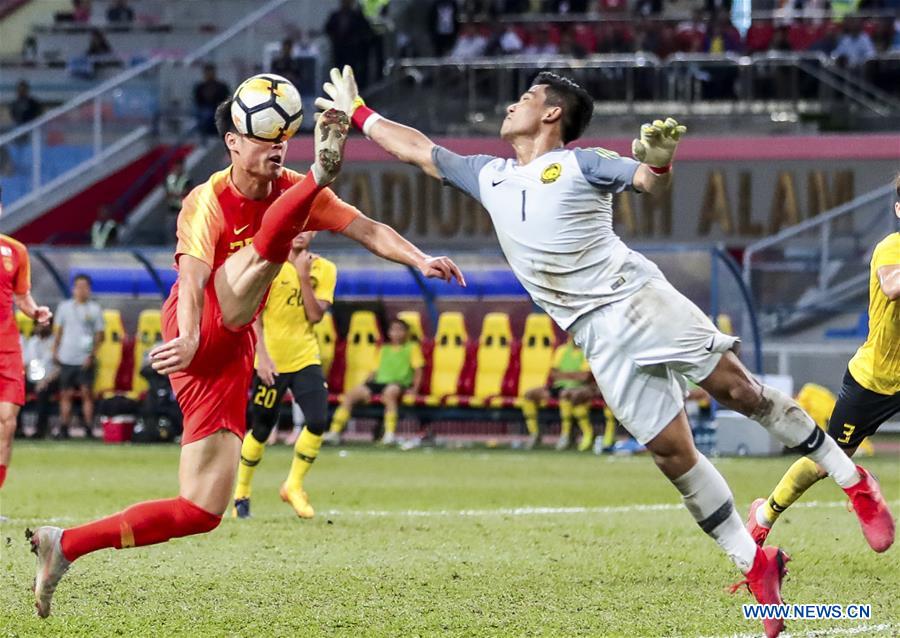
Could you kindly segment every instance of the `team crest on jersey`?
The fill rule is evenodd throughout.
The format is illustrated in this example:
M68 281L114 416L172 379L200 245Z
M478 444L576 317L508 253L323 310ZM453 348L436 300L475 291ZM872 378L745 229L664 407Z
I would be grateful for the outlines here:
M555 182L560 177L562 170L561 164L557 163L553 163L546 167L541 174L541 179L542 183L547 184Z
M14 270L14 265L11 257L8 257L4 255L2 259L3 265L6 271L10 272Z
M11 257L13 253L11 248L7 246L0 246L0 255L4 256L5 257Z

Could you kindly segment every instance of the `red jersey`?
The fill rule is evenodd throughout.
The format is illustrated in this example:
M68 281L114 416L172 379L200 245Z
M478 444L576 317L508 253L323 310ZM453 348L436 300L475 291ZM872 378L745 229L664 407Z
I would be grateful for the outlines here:
M255 337L252 323L236 330L225 328L212 276L204 291L204 302L200 326L200 342L194 358L186 370L170 375L170 380L184 415L183 445L196 441L224 428L242 438L245 430L247 394L252 379L255 350ZM213 174L207 182L194 189L185 200L178 220L176 262L184 254L201 260L215 270L232 254L251 243L266 210L282 193L305 177L293 171L285 170L265 200L252 200L242 195L230 180L230 168ZM343 202L328 188L315 195L305 229L341 231L360 214L356 208ZM177 315L178 282L163 307L163 338L168 341L178 336Z
M183 203L177 226L176 268L180 255L189 255L205 262L214 270L220 266L228 256L251 243L266 210L282 193L303 179L304 175L286 168L277 180L269 196L262 200L252 200L241 194L230 179L230 167L212 175L208 181L192 190ZM305 230L327 230L340 232L361 213L356 208L340 200L331 189L326 188L318 193L313 202Z
M27 294L30 290L30 264L27 249L22 243L8 236L0 234L0 352L20 352L19 334L13 306L13 294L22 295Z

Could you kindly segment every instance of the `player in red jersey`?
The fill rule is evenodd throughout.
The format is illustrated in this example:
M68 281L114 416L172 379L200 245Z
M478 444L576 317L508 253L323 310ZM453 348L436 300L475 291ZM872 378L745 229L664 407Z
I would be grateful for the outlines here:
M31 295L30 264L27 249L23 244L8 236L0 234L0 489L4 483L10 461L13 440L18 414L25 398L25 375L20 338L13 309L13 303L30 318L42 324L48 323L53 313L45 306L38 306Z
M389 227L369 219L324 188L338 175L349 124L346 114L331 108L320 115L315 130L315 162L306 177L282 168L287 144L257 141L239 134L230 119L230 99L217 109L217 125L231 156L232 165L190 193L179 218L176 257L179 278L164 306L163 331L166 342L151 352L153 368L170 377L185 419L179 473L180 493L177 498L140 503L112 516L74 528L41 527L29 536L38 561L34 595L38 616L47 617L55 587L71 562L83 555L106 547L124 548L164 542L172 538L208 532L217 527L230 500L244 431L247 396L253 370L255 336L252 324L263 305L268 288L288 256L293 238L303 230L333 230L355 240L378 256L417 268L426 276L465 283L456 265L445 257L428 257Z

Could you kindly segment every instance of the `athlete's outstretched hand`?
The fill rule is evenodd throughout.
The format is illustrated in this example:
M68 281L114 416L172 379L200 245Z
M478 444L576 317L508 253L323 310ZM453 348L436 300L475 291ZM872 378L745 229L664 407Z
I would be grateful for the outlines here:
M427 257L420 267L420 271L426 278L435 278L440 279L448 283L455 279L462 288L466 286L465 278L459 268L452 260L445 256L439 256L437 257Z
M663 168L670 165L679 142L682 136L687 130L685 126L678 124L676 120L670 117L664 121L656 120L651 124L642 125L640 131L640 137L632 141L632 151L635 159L652 167Z
M167 375L181 371L187 368L193 359L199 346L199 339L184 336L180 336L156 347L150 353L151 367L160 374Z
M345 65L342 71L336 68L330 69L330 77L331 81L324 84L323 89L330 99L320 97L315 100L315 106L323 111L334 109L345 112L348 117L352 117L354 111L362 102L358 92L356 81L351 66Z

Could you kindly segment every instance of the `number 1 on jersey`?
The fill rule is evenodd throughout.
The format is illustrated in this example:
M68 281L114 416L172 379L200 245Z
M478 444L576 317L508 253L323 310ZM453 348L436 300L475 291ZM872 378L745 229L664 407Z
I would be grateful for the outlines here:
M522 221L525 222L526 220L526 212L525 208L526 204L526 191L522 189L521 193L522 197L521 205L521 209Z

